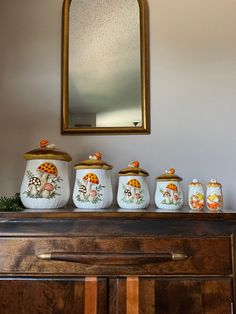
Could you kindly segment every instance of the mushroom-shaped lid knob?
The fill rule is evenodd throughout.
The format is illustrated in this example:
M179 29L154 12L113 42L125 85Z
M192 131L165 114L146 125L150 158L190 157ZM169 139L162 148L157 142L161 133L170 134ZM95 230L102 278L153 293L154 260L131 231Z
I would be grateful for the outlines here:
M27 160L38 159L44 159L57 160L68 161L68 162L72 160L71 156L67 153L57 148L56 148L54 144L48 144L50 143L46 140L41 140L40 143L40 147L32 150L24 154L24 158Z
M102 159L102 155L100 152L96 152L89 156L89 159L85 160L84 160L80 162L73 167L76 169L100 169L109 170L113 168L113 167L104 161L100 160Z
M175 170L174 168L170 168L170 169L165 171L163 174L156 178L157 181L182 181L182 178L175 174Z
M211 179L209 183L208 182L207 187L220 187L221 189L222 186L219 182L218 183L216 179Z
M120 175L118 176L149 176L149 173L145 170L139 167L139 162L137 161L133 161L132 163L128 165L129 166L125 168L120 170L118 174Z

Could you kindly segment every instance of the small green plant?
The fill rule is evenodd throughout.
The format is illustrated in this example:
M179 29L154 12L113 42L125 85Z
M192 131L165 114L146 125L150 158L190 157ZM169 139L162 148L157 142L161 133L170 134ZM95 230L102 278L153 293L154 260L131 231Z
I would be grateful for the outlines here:
M15 195L10 197L2 196L0 198L0 211L20 211L24 210L24 207L21 201L20 197L20 193L16 193Z

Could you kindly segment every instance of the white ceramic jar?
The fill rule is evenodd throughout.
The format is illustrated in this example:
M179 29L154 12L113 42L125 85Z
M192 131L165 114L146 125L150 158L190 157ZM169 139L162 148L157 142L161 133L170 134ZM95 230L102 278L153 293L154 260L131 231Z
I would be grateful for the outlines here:
M214 179L211 179L207 186L206 198L207 208L211 211L218 211L222 209L223 207L223 200L222 185Z
M181 187L179 183L183 179L181 178L175 174L175 170L176 169L172 168L167 171L166 171L160 176L156 178L156 183L155 202L156 206L161 209L167 209L171 210L180 209L183 205L183 195Z
M188 203L190 208L193 210L201 210L203 209L205 204L204 197L204 191L203 186L197 179L193 179L191 183L189 183L189 184Z
M147 183L145 178L150 174L143 169L139 167L139 162L135 161L126 168L122 169L119 173L119 179L117 199L118 204L121 208L128 209L142 209L148 207L150 200L150 195Z
M49 145L47 140L40 141L40 148L35 149L26 153L24 156L27 161L27 163L20 191L20 197L23 204L26 208L37 209L44 209L59 208L63 207L68 203L70 196L69 173L68 169L69 161L71 161L71 157L69 154L58 149L53 144Z
M90 156L88 160L81 161L73 167L76 169L76 176L73 194L73 202L77 208L86 209L100 209L109 207L112 203L113 199L113 194L112 189L110 171L111 173L112 166L101 160L101 154L97 152Z

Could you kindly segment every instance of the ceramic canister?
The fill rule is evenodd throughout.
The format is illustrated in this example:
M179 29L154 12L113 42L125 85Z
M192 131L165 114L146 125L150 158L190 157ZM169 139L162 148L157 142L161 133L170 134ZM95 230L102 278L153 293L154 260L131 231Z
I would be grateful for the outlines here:
M203 186L197 179L193 179L191 183L189 183L189 184L188 203L190 208L194 210L201 210L203 209L205 204L204 197L204 191Z
M148 207L150 200L150 195L148 187L146 180L146 177L149 175L147 171L139 167L139 161L135 161L131 164L129 164L127 168L122 169L119 173L119 179L117 199L118 204L121 208L130 209L140 209Z
M111 181L110 171L112 168L112 166L101 160L101 153L97 152L90 156L88 160L81 161L73 167L76 169L76 176L73 195L73 202L77 208L86 209L92 209L105 208L109 207L112 203L113 199L113 195Z
M217 211L222 209L223 205L223 201L222 186L217 180L213 179L211 179L207 186L206 198L207 208L212 211Z
M183 195L181 187L179 183L182 179L182 178L175 174L175 170L176 169L172 168L167 171L166 170L163 174L156 178L156 183L155 202L157 207L161 209L178 209L182 207L183 205Z
M27 161L26 169L22 183L20 193L21 201L26 208L32 208L39 209L59 208L63 207L68 203L70 195L70 191L68 167L69 161L71 161L71 155L56 148L54 144L48 144L48 140L42 140L40 143L40 147L26 153L25 153L24 157Z

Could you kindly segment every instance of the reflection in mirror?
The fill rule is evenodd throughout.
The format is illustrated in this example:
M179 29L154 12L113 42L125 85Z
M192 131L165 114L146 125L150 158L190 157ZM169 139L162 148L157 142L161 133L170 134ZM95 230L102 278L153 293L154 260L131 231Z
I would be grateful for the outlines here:
M147 47L147 28L146 5L145 1L131 0L64 0L63 28L62 89L62 133L148 133L149 129L149 93Z

